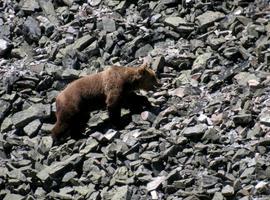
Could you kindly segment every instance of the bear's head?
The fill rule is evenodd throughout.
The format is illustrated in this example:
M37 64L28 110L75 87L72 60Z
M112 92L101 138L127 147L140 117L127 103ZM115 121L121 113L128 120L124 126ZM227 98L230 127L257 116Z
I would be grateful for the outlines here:
M138 71L139 78L138 81L138 88L147 91L152 90L159 86L160 86L160 84L155 73L152 69L150 69L147 63L142 65L137 69Z

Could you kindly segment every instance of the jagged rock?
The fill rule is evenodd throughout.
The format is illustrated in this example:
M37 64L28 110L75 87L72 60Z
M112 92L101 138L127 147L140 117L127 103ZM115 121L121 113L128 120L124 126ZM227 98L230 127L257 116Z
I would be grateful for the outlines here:
M29 43L36 42L40 39L41 35L41 30L40 28L37 20L30 16L29 15L23 25L23 31L25 38Z
M107 32L114 32L116 29L116 25L114 20L110 18L104 17L102 18L103 30L105 30Z
M257 75L246 72L242 72L238 73L238 74L234 76L234 78L238 84L243 86L247 86L249 81L252 80L259 81L261 80L257 77L255 76Z
M260 120L261 123L266 125L269 126L270 126L270 112L264 112L266 113L262 113L259 120Z
M23 128L24 132L30 137L33 137L37 132L41 126L42 125L39 119L33 121Z
M61 175L65 174L69 166L75 167L80 163L82 159L82 155L77 153L78 154L74 154L66 159L60 162L57 162L49 166L46 166L44 169L37 173L37 178L39 178L42 182L47 183L50 179L58 177ZM49 185L46 186L49 187Z
M207 11L202 14L196 17L196 21L197 20L199 25L203 27L208 26L218 20L222 19L225 15L223 13L219 12L209 11Z
M137 50L135 54L135 58L144 57L148 55L153 49L153 47L149 44L147 44L143 46Z
M147 190L150 191L157 189L165 180L167 178L164 176L159 176L161 177L157 177L153 178L153 180L147 184Z
M33 105L27 109L16 113L12 116L11 120L13 124L14 124L16 128L21 128L36 119L43 119L50 116L51 112L51 106L47 104L37 104Z
M193 74L196 70L196 72L201 70L205 68L206 65L208 60L212 57L212 53L206 53L199 55L194 62L192 66L193 72Z
M227 184L224 188L223 186L221 193L222 191L222 193L225 197L234 195L234 188L232 186L228 185Z
M189 127L185 128L182 132L183 136L188 137L199 137L203 135L207 129L207 125L203 124L199 124L192 127Z
M98 6L101 2L101 0L88 0L88 3L92 6Z
M252 120L252 115L250 114L241 114L233 116L233 120L235 124L247 124L251 122Z
M131 193L128 186L121 186L123 187L118 187L114 193L114 194L111 199L114 200L124 199L128 199L131 198Z
M23 0L22 2L22 6L21 8L24 12L29 13L31 13L38 10L40 8L38 2L38 0Z
M0 57L3 57L8 56L11 51L12 47L13 47L12 43L11 43L8 41L0 38Z
M14 194L8 193L4 198L3 200L23 200L24 198L24 196L18 194Z
M156 72L159 73L163 72L163 71L165 64L165 58L162 56L160 56L156 58L152 65L152 69Z

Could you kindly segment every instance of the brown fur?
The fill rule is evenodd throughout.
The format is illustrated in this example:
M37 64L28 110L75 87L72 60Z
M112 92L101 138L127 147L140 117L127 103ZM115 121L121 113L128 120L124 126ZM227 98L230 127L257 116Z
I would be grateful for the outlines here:
M149 69L146 64L139 67L123 67L113 66L101 72L83 77L69 84L56 98L56 116L57 120L52 132L52 136L54 139L58 139L65 135L69 134L74 138L78 137L83 130L89 118L89 112L99 109L106 108L108 111L110 120L116 125L119 124L120 115L121 111L121 107L125 107L127 105L132 106L139 98L132 92L140 89L148 91L154 88L158 83L156 76L153 70Z

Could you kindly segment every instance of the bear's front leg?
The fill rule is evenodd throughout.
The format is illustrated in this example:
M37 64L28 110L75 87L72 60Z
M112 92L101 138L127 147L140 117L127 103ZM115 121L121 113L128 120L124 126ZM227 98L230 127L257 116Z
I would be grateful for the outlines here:
M106 103L108 112L110 121L117 127L121 126L120 125L121 110L120 103L121 99L121 95L119 91L110 91L108 95L107 94Z

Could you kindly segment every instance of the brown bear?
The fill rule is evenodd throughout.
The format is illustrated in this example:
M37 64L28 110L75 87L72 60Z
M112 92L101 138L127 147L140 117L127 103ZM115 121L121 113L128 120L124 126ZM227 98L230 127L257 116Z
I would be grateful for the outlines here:
M74 138L78 138L84 129L86 124L89 119L89 112L99 109L106 108L108 111L110 121L116 126L120 123L121 107L129 107L132 111L132 107L136 107L145 97L143 99L136 95L135 91L141 89L147 91L153 89L159 85L155 72L149 68L147 62L138 67L128 67L112 66L99 73L88 75L72 82L56 97L56 123L52 131L52 137L56 140L60 139L61 137L69 135Z

